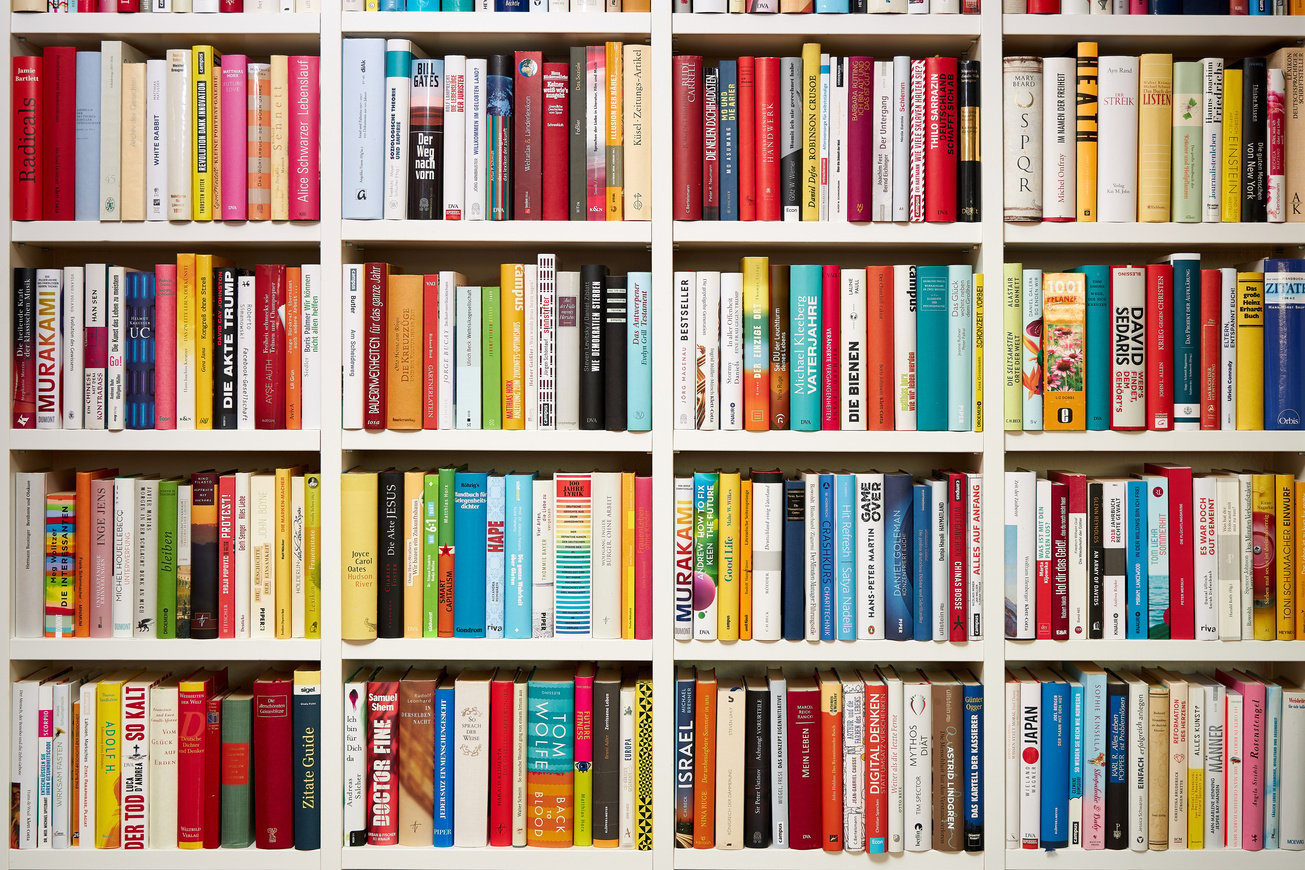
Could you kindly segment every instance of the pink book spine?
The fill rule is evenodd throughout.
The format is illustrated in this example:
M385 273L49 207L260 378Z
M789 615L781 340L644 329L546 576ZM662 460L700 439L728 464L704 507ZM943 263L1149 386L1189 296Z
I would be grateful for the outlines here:
M1266 748L1266 694L1264 684L1253 680L1236 680L1233 686L1242 694L1244 703L1243 718L1243 825L1242 850L1258 851L1263 849L1264 811L1264 795L1267 789L1265 758Z
M591 769L593 761L593 729L594 719L593 700L594 672L591 665L587 672L576 672L574 684L574 715L573 719L574 749L574 764L576 770Z
M835 265L825 265L822 274L821 337L821 430L837 430L841 428L840 411L840 368L839 364L841 327L841 268Z
M586 188L587 220L606 221L606 178L605 153L606 58L604 45L587 46L586 57L586 69L589 88L597 88L597 97L590 93L588 99L590 104L587 108L587 124L597 123L599 128L598 139L600 147L595 151L590 149L586 156Z
M652 477L640 476L635 478L635 640L651 640L653 635L653 579L652 552L653 542L652 519L653 514L652 499Z
M235 529L236 479L232 473L219 477L218 494L218 638L235 638L235 572L236 552Z
M873 179L872 160L874 130L873 93L874 65L873 57L853 56L849 58L848 131L848 153L847 220L852 221L869 220L871 216Z
M176 282L177 270L175 264L160 264L155 267L156 287L155 314L155 428L161 430L174 430L176 426Z
M423 429L438 429L438 387L439 377L438 368L439 352L438 339L439 335L438 322L439 274L429 274L424 277L423 286L423 370L422 378L423 396Z
M228 54L222 57L221 76L221 153L224 166L221 181L221 198L222 220L242 221L247 219L247 148L247 58L242 55Z
M289 219L294 220L318 220L320 215L319 185L320 165L319 143L320 119L319 71L320 58L316 56L291 56L288 61L290 112L290 188Z
M1148 0L1130 0L1129 7L1129 14L1136 15L1145 15L1149 13L1148 4Z
M113 552L113 520L114 478L100 478L91 481L90 611L89 622L90 637L101 638L113 637L111 596Z
M923 222L925 218L925 164L926 136L925 125L926 103L925 95L926 67L924 59L913 59L911 63L910 92L910 104L911 110L909 151L910 155L909 186L909 222Z

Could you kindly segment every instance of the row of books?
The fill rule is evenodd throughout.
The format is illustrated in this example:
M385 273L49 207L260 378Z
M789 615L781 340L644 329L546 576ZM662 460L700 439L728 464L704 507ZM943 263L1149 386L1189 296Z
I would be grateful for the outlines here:
M408 39L344 39L343 137L343 217L347 219L501 220L651 220L651 150L648 91L651 74L649 46L609 42L603 45L571 47L568 61L546 62L542 51L519 51L472 59L458 54L431 59Z
M676 673L676 753L675 822L676 847L706 849L781 848L874 854L930 851L983 851L983 687L970 671L938 668L900 673L886 665L867 671L839 668L786 675L776 666L763 675L718 676L713 668L680 667Z
M1160 851L1176 849L1303 850L1305 844L1305 690L1299 684L1230 668L1209 673L1183 673L1160 668L1107 669L1088 663L1067 663L1063 668L1037 667L1007 671L1005 689L1005 745L1006 849Z
M403 276L382 262L344 266L344 429L432 429L649 431L652 423L651 272L610 275L604 265L585 265L578 271L558 271L555 254L540 254L534 263L501 264L497 286L468 286L466 276L454 271Z
M675 0L673 11L677 13L772 13L797 14L808 13L831 14L844 13L863 14L867 13L956 14L980 14L980 0L813 0L727 0Z
M15 636L185 639L320 637L321 477L298 466L266 472L199 472L183 477L122 475L114 468L75 472L17 472L15 480Z
M651 670L628 671L586 663L574 666L544 666L460 671L361 667L346 680L344 735L344 827L347 846L523 847L554 848L580 847L652 849L654 746Z
M321 711L320 672L315 668L263 672L245 690L228 685L227 668L172 673L128 668L107 673L57 666L42 668L15 681L11 687L11 849L284 849L315 850L320 848Z
M675 479L675 562L674 637L683 640L832 640L962 641L982 639L982 474L947 471L917 482L906 472L834 473L809 471L787 479L780 471L752 471L745 477L738 472L698 472Z
M707 60L694 54L673 57L674 162L674 217L678 220L746 220L973 222L980 220L979 118L980 62L939 56L913 60L905 55L879 60L866 56L832 57L817 43L804 43L801 56Z
M100 263L49 269L15 268L13 288L13 429L204 430L321 428L320 265L258 264L251 269L231 266L219 256L186 253L146 271Z
M1008 262L1004 274L1004 423L1006 430L1299 430L1305 427L1305 359L1298 350L1305 337L1305 310L1298 303L1305 286L1305 259L1266 259L1241 268L1202 269L1199 254L1183 253L1149 265L1088 265L1066 272L1047 272Z
M289 13L293 12L320 13L320 0L249 0L248 4L243 0L11 0L11 11L31 13L191 13Z
M444 467L436 471L350 471L341 478L344 513L341 556L344 567L342 636L349 641L393 637L536 638L575 636L608 639L650 639L652 635L652 478L628 472L494 474Z
M1255 472L1195 474L1190 466L1155 462L1133 477L1096 478L1073 471L1054 471L1041 478L1032 471L1006 472L1004 500L1006 537L1005 636L1020 639L1115 639L1284 640L1305 639L1305 540L1305 481L1296 481L1294 475Z
M241 54L219 55L210 44L168 51L158 59L122 41L104 40L99 51L80 51L70 46L49 46L41 56L13 57L13 219L20 220L181 221L318 220L319 214L319 57L273 54L267 62L255 62Z
M740 272L675 272L675 429L824 431L829 430L982 431L982 370L983 276L967 264L842 267L835 265L772 265L767 257L743 257Z
M1158 14L1167 15L1305 15L1305 5L1298 0L1002 0L1003 14L1031 13L1036 14L1069 14L1080 15L1095 14L1136 15Z
M1305 65L1305 47L1284 47L1267 58L1177 60L1169 53L1098 57L1097 42L1078 42L1076 57L1006 57L1003 69L1005 144L1005 217L1006 221L1170 222L1268 222L1305 221L1300 198L1305 189L1305 103L1300 81L1286 84Z

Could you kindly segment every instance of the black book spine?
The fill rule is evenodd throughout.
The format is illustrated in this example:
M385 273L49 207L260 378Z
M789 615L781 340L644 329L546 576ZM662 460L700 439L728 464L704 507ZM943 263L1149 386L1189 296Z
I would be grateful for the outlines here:
M1088 623L1089 639L1102 639L1104 624L1104 573L1105 567L1104 532L1104 506L1103 485L1099 483L1088 483L1088 526L1089 538L1088 561Z
M619 845L620 827L620 684L619 679L605 679L601 677L594 683L593 788L594 809L592 827L592 836L595 846L604 841L613 846Z
M580 402L580 430L602 430L605 424L604 400L605 388L603 372L604 357L603 312L604 288L607 280L606 267L598 265L584 265L581 269L581 337L579 398Z
M586 162L587 146L586 140L587 96L586 46L574 46L570 48L569 129L569 192L570 208L569 215L571 220L587 220Z
M1124 850L1129 848L1128 803L1128 711L1127 684L1111 676L1107 682L1107 762L1105 796L1105 847L1109 850Z
M217 494L219 475L213 472L203 472L192 475L191 567L190 572L190 637L197 639L216 639L219 633L218 612L218 569ZM182 588L178 582L178 624L180 627L182 607Z
M959 91L958 95L959 117L958 211L960 222L979 222L981 218L980 164L980 62L976 60L960 60L959 65Z
M237 290L239 270L229 267L222 267L216 270L217 303L218 317L215 345L218 360L214 370L214 429L233 430L238 429L237 381L236 361L237 355Z
M488 220L509 220L512 216L513 145L514 63L513 54L492 54L487 61L487 116L489 157L488 200Z
M442 60L415 59L413 63L412 100L409 135L410 163L408 195L408 220L437 220L442 218L443 182L443 89Z
M603 300L604 330L604 396L605 428L609 431L624 431L627 427L627 331L628 303L627 276L607 276Z
M695 717L696 685L693 668L686 667L677 671L675 686L675 763L676 778L675 799L675 848L693 848L694 836Z
M1243 173L1241 218L1243 222L1267 222L1267 67L1265 59L1252 57L1243 59L1243 144L1242 165Z
M296 684L293 695L292 712L294 780L294 842L296 850L311 851L320 849L321 838L319 784L321 777L321 700L319 675L319 683Z
M781 62L779 141L780 139L780 185L782 216L784 220L799 220L801 205L800 177L801 173L802 62L800 57L782 57Z
M755 688L753 679L749 677L746 691L745 712L745 752L744 785L745 792L744 841L745 848L766 848L771 843L771 814L769 727L769 688ZM764 681L756 681L764 687Z
M802 640L805 636L804 620L805 504L805 489L802 479L785 480L785 500L783 554L781 582L782 599L781 603L783 636L785 640Z
M404 556L400 503L404 480L402 471L387 470L378 473L378 539L377 635L382 638L403 638L403 590Z

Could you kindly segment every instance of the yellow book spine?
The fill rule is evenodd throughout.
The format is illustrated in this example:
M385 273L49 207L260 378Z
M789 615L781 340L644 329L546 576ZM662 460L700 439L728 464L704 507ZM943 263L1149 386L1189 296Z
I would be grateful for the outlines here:
M1049 431L1084 430L1086 421L1085 404L1085 358L1086 342L1085 321L1086 299L1085 275L1078 273L1046 273L1043 278L1044 412L1044 428Z
M346 640L369 640L377 637L377 523L378 485L376 472L351 472L341 475L341 509L342 517L340 542L342 603L342 638Z
M1225 68L1223 84L1222 159L1222 196L1221 205L1223 222L1240 222L1242 197L1242 70Z
M305 486L305 636L309 639L321 638L321 558L322 554L321 521L321 475L316 473L306 474Z
M523 264L502 264L500 268L500 321L502 333L501 346L502 416L504 430L525 430L524 388L525 370L525 268Z
M211 101L212 77L212 66L216 58L212 45L197 45L191 48L191 112L193 127L191 152L192 160L192 216L194 220L208 221L213 219L214 213L212 197L213 185L213 171L212 158L215 151L211 125L214 114Z
M1170 189L1172 166L1172 54L1142 54L1139 66L1139 109L1138 222L1169 222L1171 213ZM1043 421L1051 419L1048 414Z
M767 431L770 425L769 402L770 398L769 319L770 312L769 285L769 259L765 257L743 257L742 261L743 281L743 346L744 350L743 393L744 429L748 431Z
M1274 600L1277 589L1277 576L1275 564L1277 550L1270 540L1264 550L1256 554L1258 565L1253 568L1253 600L1252 604L1253 640L1274 640L1277 634L1277 613ZM1276 482L1274 474L1258 474L1252 474L1252 526L1263 532L1262 544L1276 532Z
M274 565L274 605L276 638L284 639L293 637L292 619L293 584L291 542L291 478L302 470L297 468L277 468L275 472Z
M739 560L739 525L741 478L738 472L719 474L719 591L720 599L717 615L718 640L729 641L739 640L739 614L740 596L738 566Z
M623 78L623 42L605 42L606 93L605 152L606 186L606 220L617 221L623 220L624 192L623 174L624 170L623 141L624 111Z
M1003 387L1004 431L1021 431L1023 427L1023 322L1022 305L1023 271L1022 263L1005 263L1003 267Z
M176 323L178 368L176 381L177 401L177 428L182 431L195 429L195 396L197 353L196 339L197 331L195 254L177 254L177 296Z
M1263 382L1263 355L1264 332L1263 275L1257 272L1238 272L1237 278L1236 377L1236 406L1235 423L1238 430L1263 430L1264 403Z
M621 509L622 513L621 552L621 612L622 616L621 635L623 639L631 640L635 638L635 529L636 523L635 500L635 472L623 472L621 484Z
M1203 816L1205 807L1205 767L1192 767L1189 763L1187 785L1187 829L1188 843L1187 848L1197 850L1204 849L1204 820Z
M1295 637L1305 640L1305 481L1296 481L1294 485L1295 524L1294 531L1295 557L1294 563L1295 583Z
M819 193L821 140L820 133L820 65L821 47L819 43L804 43L801 51L802 67L802 170L801 221L819 221L820 205Z
M121 817L122 715L121 704L122 682L117 680L102 680L96 685L97 703L98 740L95 803L95 843L97 848L114 849L121 847Z
M221 155L222 131L222 113L221 109L222 99L220 56L215 51L210 70L210 161L212 166L211 197L213 220L222 220L222 159Z
M751 640L753 631L752 616L753 585L752 570L753 489L752 480L744 480L741 484L739 542L740 540L739 567L739 634L740 640Z
M653 843L653 790L654 768L653 707L653 689L651 675L642 671L636 678L635 689L635 741L634 745L635 775L635 848L639 851L651 851Z
M1099 63L1099 51L1097 42L1078 42L1076 68L1076 194L1077 222L1095 222L1097 218L1096 203L1097 191Z
M271 132L271 215L273 220L288 220L289 188L289 106L288 55L271 55L270 60Z
M984 273L975 273L973 277L974 325L974 401L973 432L983 432L984 368Z
M1276 537L1277 557L1276 561L1277 607L1276 634L1277 640L1293 640L1297 637L1295 631L1296 615L1295 590L1295 548L1294 541L1295 523L1294 512L1295 480L1292 474L1276 474L1275 479L1276 525Z
M213 394L214 344L216 308L213 275L214 259L212 255L198 254L195 259L196 267L195 315L196 319L195 416L195 428L199 430L211 430L213 426Z

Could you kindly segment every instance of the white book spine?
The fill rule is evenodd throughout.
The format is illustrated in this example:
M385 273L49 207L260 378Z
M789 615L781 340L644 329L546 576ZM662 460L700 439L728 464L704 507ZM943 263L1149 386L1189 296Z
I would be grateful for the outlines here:
M187 49L172 49L167 51L167 135L168 203L167 216L169 220L190 220L192 216L191 197L192 183L189 158L192 136L192 122L190 92L191 78L191 51Z
M866 370L867 337L866 332L866 274L863 269L847 268L841 270L840 316L841 322L840 346L841 372L841 430L865 431L867 427Z
M1241 639L1246 640L1254 639L1253 624L1253 563L1252 474L1238 474L1239 490L1240 520L1239 524L1241 539L1239 549L1241 590L1240 594L1242 623Z
M1220 428L1224 430L1235 430L1237 369L1236 362L1236 342L1237 332L1236 323L1237 301L1236 268L1227 267L1219 269L1221 281L1220 328Z
M903 757L904 724L905 714L903 681L890 671L883 674L887 690L887 825L888 839L887 848L889 853L901 854L905 847L905 806L906 798L905 785L906 781Z
M459 286L457 291L456 330L456 351L457 355L455 397L456 429L480 429L482 424L481 391L481 288L477 286Z
M1149 694L1147 683L1140 679L1130 678L1128 684L1127 712L1128 718L1128 761L1127 776L1129 801L1127 818L1130 850L1136 852L1148 852L1149 811L1148 786Z
M98 329L102 331L107 329L107 266L103 264L91 264L86 267L84 284L85 292L84 324L87 330ZM97 366L84 368L85 387L83 394L83 424L85 429L104 430L106 423L105 388L106 371L102 363Z
M695 407L696 428L706 430L719 429L720 389L719 357L720 353L720 271L700 271L695 274L694 298L696 359L695 377L702 388Z
M113 638L129 638L133 636L134 598L133 593L133 569L135 562L135 539L136 529L135 514L137 502L135 477L116 478L114 485L114 525L113 580L111 610L113 625Z
M62 271L63 298L60 351L62 355L62 409L61 424L64 429L84 429L85 379L84 359L85 355L85 268L80 266L65 266Z
M10 716L10 753L11 813L16 813L17 818L11 821L10 845L19 849L35 849L38 844L40 815L37 810L38 761L37 746L40 713L38 683L30 678L12 684Z
M817 113L819 128L819 175L817 197L819 205L819 220L826 221L830 220L829 165L830 161L831 125L830 121L831 107L830 54L821 53L819 63L819 107Z
M136 490L137 500L135 552L135 572L133 584L134 610L134 636L149 638L156 637L158 538L158 512L157 508L159 485L159 479L144 479L137 482Z
M684 430L695 428L696 331L694 312L696 277L694 272L678 271L674 273L675 291L674 398L674 428Z
M1212 679L1206 679L1203 684L1205 711L1205 801L1203 817L1205 849L1224 849L1225 781L1224 757L1225 753L1225 725L1224 721L1225 691L1223 685Z
M1216 478L1215 497L1215 553L1217 577L1217 591L1216 596L1218 639L1241 640L1241 563L1240 496L1238 479L1230 475L1222 475Z
M538 376L538 429L555 430L557 426L557 392L558 302L555 254L540 254L537 259L536 286L538 321L538 347L537 354Z
M344 800L343 813L344 841L348 845L351 834L367 831L367 775L366 770L368 705L367 700L367 683L368 669L364 668L354 675L356 679L345 682L344 688L343 761Z
M72 696L79 688L74 679L61 679L52 685L51 810L51 846L57 850L70 847L71 827L74 820L74 809L71 804L73 792L73 774L72 765L75 748L72 743L74 728Z
M1103 517L1104 547L1106 551L1126 549L1127 483L1121 480L1109 480L1103 484ZM1108 639L1126 639L1127 590L1127 575L1106 573L1104 577L1104 637ZM1106 564L1124 567L1127 560L1122 555L1116 558L1106 557Z
M745 691L740 681L722 679L717 689L717 717L715 728L717 743L715 827L715 848L722 850L742 849L743 843L743 746L745 741L743 715Z
M444 220L466 220L465 198L466 134L467 130L466 107L466 79L467 61L464 55L449 55L444 58L445 78L444 101L444 155L443 178Z
M904 811L905 852L925 852L932 848L933 801L932 796L932 690L928 682L920 678L903 681L904 709L902 729L905 804Z
M523 269L524 327L525 356L524 395L525 429L530 430L539 430L539 379L540 363L538 266L534 264L526 264Z
M146 195L147 219L151 221L164 221L168 219L169 204L168 127L167 62L162 59L149 59L146 63L146 138L147 142Z
M674 637L678 640L688 640L693 638L694 596L694 477L685 475L674 478L674 500L675 516L674 539ZM780 629L775 627L776 638ZM783 508L781 503L781 522Z
M321 356L322 314L321 294L323 290L321 264L307 264L302 267L301 295L302 299L301 380L302 392L302 428L306 430L320 430L322 418L322 396L323 382Z
M893 194L892 221L907 221L909 217L910 177L910 143L911 111L910 94L911 62L909 56L899 55L893 59L893 96L892 157L893 175L892 188Z
M1014 553L1006 553L1004 610L1007 638L1030 640L1035 638L1035 603L1036 563L1034 550L1036 537L1036 492L1035 471L1006 471L1004 512L1007 546L1014 543Z
M829 220L845 220L847 215L848 138L847 134L848 88L845 58L830 57L831 106L829 125L830 146L829 169Z
M634 829L635 825L634 800L636 771L634 762L635 750L635 736L634 715L635 697L634 686L628 682L622 685L620 692L620 715L619 726L620 748L620 792L619 847L623 849L634 847Z
M1282 761L1281 768L1284 772L1305 770L1305 690L1287 687L1283 691L1282 750ZM1296 851L1305 850L1305 778L1298 775L1284 774L1281 779L1282 815L1280 829L1280 849Z
M895 90L894 60L874 61L873 86L873 128L871 219L875 221L890 221L894 219L895 168L894 105L898 96Z
M1206 475L1193 477L1193 497L1195 512L1193 519L1195 584L1195 636L1197 640L1217 640L1219 635L1218 577L1217 538L1218 515L1216 489L1217 478Z
M305 638L306 590L306 580L304 554L305 532L305 478L302 474L291 477L290 518L291 587L292 591L291 618L291 638ZM407 571L411 575L414 566L420 566L420 549L422 537L421 502L419 497L415 509L415 518L411 506L409 512L409 527L406 539L409 545L406 562ZM421 569L416 567L419 583Z
M772 843L774 848L788 848L788 789L787 701L786 679L777 667L768 671L769 695L770 756Z
M456 317L457 284L456 273L442 270L439 274L438 297L438 354L437 423L439 429L455 429ZM361 398L361 385L358 392Z
M154 686L150 693L149 726L149 836L148 847L154 849L171 849L176 847L177 810L179 709L178 687L175 683Z
M149 764L150 686L159 679L142 674L142 678L130 680L123 686L122 697L121 828L121 838L124 849L146 848L149 844Z
M1243 813L1237 809L1243 807L1245 731L1243 724L1244 699L1238 691L1228 688L1226 692L1225 715L1225 756L1224 767L1226 772L1225 791L1225 848L1239 849L1243 842Z
M930 0L907 0L907 12L910 14L930 14Z
M932 615L932 638L936 641L948 641L950 637L948 598L950 587L950 562L948 550L948 531L949 519L947 482L941 479L930 481L931 495L931 538L930 542L931 564L930 576L934 611Z
M489 723L490 708L488 679L471 680L460 678L455 681L455 707L459 712L454 741L460 780L474 783L488 782L489 770ZM488 789L473 788L457 790L454 805L454 845L460 847L481 848L487 846Z
M1043 61L1036 57L1018 56L1004 58L1002 75L1003 109L1003 124L1006 140L1004 158L1004 218L1013 221L1038 221L1042 218L1043 171Z
M743 349L742 272L727 272L721 274L720 301L721 325L721 349L720 372L721 393L720 406L720 429L737 432L743 428Z
M45 610L44 579L46 507L47 485L55 486L46 472L17 472L15 510L17 523L15 549L14 627L16 636L36 638L44 636Z
M250 509L251 589L251 636L257 638L275 638L274 566L275 530L275 479L271 474L256 474L251 477Z
M532 555L532 638L551 638L554 634L554 624L553 515L554 485L552 479L538 479L533 482L532 490L533 522L532 529L534 536Z
M103 40L101 44L100 114L100 221L121 221L121 196L122 68L124 60L124 47L122 42L117 40Z
M579 309L579 273L574 271L556 272L557 316L556 368L556 428L562 430L575 430L579 428L580 318Z
M1221 208L1222 180L1222 147L1224 58L1213 57L1201 59L1203 84L1202 103L1202 113L1203 221L1208 222L1218 222L1222 221ZM1235 318L1232 324L1235 330Z
M1098 219L1102 222L1135 222L1137 214L1138 58L1133 56L1100 56L1098 66L1098 154L1097 185Z
M884 635L884 513L882 472L856 474L857 497L857 541L856 560L858 565L856 598L860 611L857 623L858 637L862 639L881 639Z
M465 172L461 182L465 189L465 205L464 220L485 220L487 204L486 188L487 176L486 118L487 60L468 57L465 62L465 123L466 127L465 150ZM445 140L449 135L446 122Z
M805 498L804 537L804 633L806 641L819 641L821 636L821 584L819 482L820 475L816 473L803 473L802 477Z
M1004 736L1005 758L1005 847L1008 851L1021 849L1020 801L1021 745L1021 683L1011 677L1008 671L1004 697L1005 729Z
M783 482L761 482L753 480L752 566L753 600L752 611L753 639L758 640L779 640L782 635L781 609L782 601L782 554L784 519L783 512Z
M96 682L85 682L80 687L80 705L78 723L78 753L79 763L76 770L78 796L75 821L78 832L78 847L84 849L95 849L96 784L98 767L91 760L95 758L99 743Z
M843 778L844 850L850 853L864 852L866 845L865 790L866 757L865 748L865 685L854 671L849 678L842 681Z
M235 554L234 580L235 592L235 637L248 638L251 633L251 585L252 579L250 538L251 484L252 474L248 472L235 472L234 534Z
M1042 104L1043 108L1042 182L1042 218L1049 221L1071 221L1076 217L1076 129L1075 96L1077 59L1073 57L1048 57L1044 59Z
M120 431L125 427L126 335L126 285L125 270L121 267L111 266L108 271L107 318L106 395L106 428L113 431ZM179 388L178 393L179 428L181 405ZM184 355L179 353L178 360Z
M1021 680L1020 713L1020 804L1019 809L1020 831L1021 849L1032 850L1040 847L1040 766L1038 759L1041 735L1041 686L1035 679Z
M966 545L967 561L966 583L967 595L968 639L972 641L981 640L983 631L982 620L983 588L982 567L982 503L982 475L978 473L966 474L967 497L966 506L967 516L965 530L967 537Z
M894 285L894 321L893 325L894 347L894 401L893 408L895 428L900 431L914 431L916 427L916 294L915 265L898 265L893 267Z
M363 399L364 385L363 362L364 298L363 266L359 264L345 264L343 268L343 340L342 425L344 429L361 429L363 425ZM242 401L242 414L246 404Z
M394 54L401 58L410 57L413 51L412 43L406 39L387 39L386 47L385 110L385 132L384 218L388 220L402 220L407 218L408 156L408 135L411 104L411 91L412 81L410 69L400 69L398 75L391 75L390 58Z
M63 359L59 349L63 346L61 312L63 305L63 283L61 269L38 269L36 281L36 375L36 429L59 429L62 421L60 406L62 395L61 377Z
M619 639L621 635L621 476L619 472L594 472L591 476L591 521L593 525L593 544L591 554L591 632L594 639Z
M254 374L256 361L256 278L252 275L239 275L237 281L236 322L237 326L236 366L237 384L237 429L252 431L255 427L255 378ZM359 402L358 410L361 415L361 386L357 392ZM346 296L346 323L348 301ZM357 276L361 278L361 266ZM305 400L309 396L305 389ZM349 407L346 399L344 407Z

